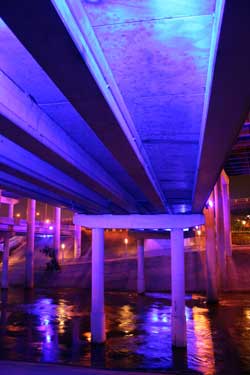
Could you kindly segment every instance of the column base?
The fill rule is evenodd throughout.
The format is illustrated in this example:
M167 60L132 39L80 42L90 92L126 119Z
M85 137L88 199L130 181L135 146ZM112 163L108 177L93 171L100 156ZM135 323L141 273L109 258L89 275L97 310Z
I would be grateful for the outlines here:
M172 346L180 348L185 348L187 344L186 341L186 322L185 315L183 316L178 316L172 315Z
M103 312L91 312L91 342L94 343L104 343L106 339L105 324L105 313Z

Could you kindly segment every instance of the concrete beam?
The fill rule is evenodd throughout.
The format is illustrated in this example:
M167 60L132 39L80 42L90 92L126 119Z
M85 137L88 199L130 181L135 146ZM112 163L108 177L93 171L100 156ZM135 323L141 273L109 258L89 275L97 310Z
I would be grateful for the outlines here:
M111 152L117 160L134 180L149 200L159 212L165 212L165 206L143 166L123 131L119 125L113 113L81 56L59 16L50 1L34 2L30 0L25 2L25 6L21 6L19 1L5 2L1 10L1 15L4 21L27 49L77 111L81 115L103 143ZM44 39L44 28L51 38ZM41 27L41 16L43 20L43 27ZM107 132L107 123L109 130Z
M201 225L205 223L203 214L189 215L170 215L166 214L152 215L140 215L136 214L126 215L95 215L75 214L73 221L75 225L76 224L90 228L121 228L138 229L150 229L154 228L161 229L172 228L170 229L192 227L197 225Z
M201 135L200 148L200 156L197 168L197 176L193 196L193 212L201 212L202 209L217 180L225 162L229 155L233 145L249 111L250 101L250 77L249 73L250 59L250 49L248 48L250 31L250 9L248 0L241 0L240 5L238 0L225 1L223 17L222 18L219 39L216 48L216 59L213 67L212 82L208 100L208 105L204 114L204 118L205 128Z
M0 195L0 203L10 205L14 205L18 203L19 201L13 198L7 197Z
M116 209L114 204L112 208L104 198L89 189L71 177L62 172L48 163L45 162L3 136L0 136L1 151L0 162L1 170L27 182L56 193L67 199L69 205L73 206L76 202L80 206L84 207L84 209L93 213L102 211L106 212L110 209ZM120 209L120 213L125 211ZM118 207L117 210L119 212Z
M2 72L0 72L0 111L1 115L0 128L1 134L50 164L56 167L98 193L101 194L119 204L125 208L135 211L136 207L134 199L93 159L58 125L48 117L32 99L22 91Z

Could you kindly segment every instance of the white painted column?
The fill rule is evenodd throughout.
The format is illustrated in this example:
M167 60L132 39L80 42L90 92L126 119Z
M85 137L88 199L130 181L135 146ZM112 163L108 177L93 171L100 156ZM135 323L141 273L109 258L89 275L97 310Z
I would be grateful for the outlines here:
M33 288L34 286L34 250L35 228L35 217L36 201L33 199L28 199L27 214L27 238L26 257L25 278L25 284L26 288Z
M81 255L81 226L79 225L75 225L74 240L74 258L78 259Z
M218 256L219 276L220 283L220 287L223 291L225 285L226 279L226 260L225 245L224 222L223 204L222 193L222 188L221 179L219 178L214 188L215 206L216 240Z
M172 299L172 345L176 347L186 347L186 329L185 306L185 283L184 260L184 240L183 229L182 228L178 229L171 229L171 277Z
M207 303L216 303L218 300L218 295L217 266L216 243L215 225L214 208L214 204L212 207L208 205L208 208L204 208L205 224L206 248L206 269L207 283L206 287L207 291ZM210 197L211 202L214 202L214 198L213 193Z
M145 287L144 268L144 241L143 239L139 239L138 241L137 239L137 290L138 294L143 294L145 291Z
M227 256L232 256L232 243L231 226L231 222L230 203L229 183L224 183L223 181L222 186L223 206L224 220L224 224L225 248L225 252Z
M9 242L10 237L10 233L8 232L6 232L4 238L3 254L2 263L2 277L1 288L3 289L7 289L8 287L8 276L9 258L9 254L10 240Z
M54 235L53 246L55 250L55 255L57 260L59 260L60 248L60 242L61 224L61 208L59 207L55 207L54 210Z
M104 296L104 229L97 228L99 229L94 228L92 231L92 285L91 318L91 339L93 343L102 343L106 340L105 325Z
M8 207L8 216L9 218L13 218L14 216L14 204L12 203L10 203Z

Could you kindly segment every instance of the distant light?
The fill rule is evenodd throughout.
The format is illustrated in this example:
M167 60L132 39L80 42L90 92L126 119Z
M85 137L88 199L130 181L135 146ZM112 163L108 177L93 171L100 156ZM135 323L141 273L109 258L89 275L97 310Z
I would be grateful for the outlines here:
M214 205L214 204L212 200L208 200L208 205L211 209Z
M63 242L61 245L62 250L63 248L64 250L66 246Z
M128 242L128 238L125 238L124 241L124 242L127 246Z
M50 223L50 219L46 219L45 222L46 223L48 223L46 224Z
M197 230L199 228L197 224L195 227Z
M40 212L36 212L36 216L40 216Z
M49 230L53 230L55 228L52 226L53 225L49 226Z
M246 221L244 220L242 220L242 225L246 225Z
M201 230L198 230L197 233L199 237L201 234Z
M17 212L16 217L20 218L22 216L20 215L22 214L18 213Z
M185 232L189 231L189 228L184 228L183 231Z

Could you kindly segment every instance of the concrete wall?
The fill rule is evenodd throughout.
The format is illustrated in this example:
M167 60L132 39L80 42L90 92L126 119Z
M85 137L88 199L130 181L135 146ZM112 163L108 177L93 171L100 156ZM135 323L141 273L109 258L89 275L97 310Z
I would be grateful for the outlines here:
M78 287L89 288L91 281L91 262L74 263L62 265L61 271L55 272L45 271L44 266L37 267L35 273L35 285L41 287ZM136 290L136 258L106 260L105 265L105 286L106 290L112 290L131 291ZM233 291L250 291L250 250L235 251L232 258L228 262L228 276L226 290ZM145 257L146 291L170 291L170 256L157 256L153 257ZM185 254L186 284L186 288L187 292L201 292L205 291L205 252L191 252ZM24 281L24 264L10 267L10 272L9 277L11 286L23 285Z

